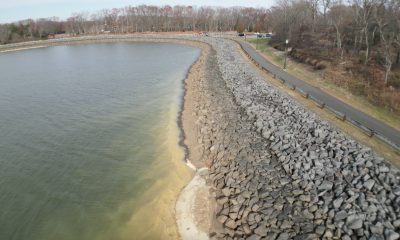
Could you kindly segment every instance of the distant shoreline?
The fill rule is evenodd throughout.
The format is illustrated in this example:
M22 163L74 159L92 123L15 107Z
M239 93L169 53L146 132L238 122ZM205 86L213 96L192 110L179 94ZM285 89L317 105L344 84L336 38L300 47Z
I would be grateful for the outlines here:
M39 45L37 46L25 47L17 48L13 48L4 50L0 50L0 53L4 53L18 51L27 50L31 49L44 48L48 46Z
M127 42L134 41L132 42L143 41L150 42L179 41L186 40L191 41L195 40L194 37L194 33L178 34L159 34L148 33L144 34L135 34L113 35L92 35L72 37L44 40L23 42L10 44L0 45L0 53L7 52L25 50L37 48L41 48L54 46L93 43L123 42ZM187 39L183 39L186 35ZM190 38L194 40L190 40Z

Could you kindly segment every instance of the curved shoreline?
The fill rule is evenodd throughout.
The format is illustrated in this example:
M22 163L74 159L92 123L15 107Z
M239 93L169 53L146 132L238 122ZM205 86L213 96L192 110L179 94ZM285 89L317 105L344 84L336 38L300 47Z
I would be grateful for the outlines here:
M137 35L133 34L128 34L126 35L116 35L94 36L85 36L65 38L46 40L34 41L17 43L13 44L0 45L0 53L4 53L9 52L26 50L40 48L50 47L54 46L73 45L78 44L101 43L126 42L169 42L188 45L193 46L190 42L198 42L204 44L208 44L200 41L196 41L191 35L170 35L148 34Z
M184 95L182 101L181 111L178 120L178 124L181 130L181 145L186 151L186 164L196 172L191 181L183 188L176 202L176 219L180 235L183 240L200 239L209 239L209 231L211 227L212 212L212 199L210 193L210 186L206 184L208 176L208 168L206 168L202 153L199 148L200 144L198 144L199 131L195 114L196 103L198 103L199 97L198 90L200 90L197 84L201 83L206 77L207 67L206 65L210 55L211 46L205 43L199 43L202 52L196 63L192 65L183 84L184 88Z
M190 161L189 156L191 151L189 145L184 141L188 139L187 133L189 129L185 130L184 126L184 122L187 122L189 124L194 124L187 119L189 114L186 109L190 107L194 103L188 102L190 101L185 100L189 94L190 89L188 86L188 81L193 81L200 77L198 74L194 73L194 69L201 66L205 58L207 58L210 46L207 44L202 42L188 41L186 42L175 42L173 43L183 44L198 48L201 50L200 54L197 59L189 68L182 82L182 89L183 95L182 93L179 109L177 120L177 125L180 130L179 141L179 145L184 149L185 155L184 154L185 159L184 159L189 168L195 171L201 166L197 164ZM205 73L199 73L202 75Z
M0 46L0 53L4 53L49 47L71 45L105 43L130 42L143 42L166 43L182 44L200 49L201 51L198 57L188 69L185 76L182 80L182 92L181 92L176 121L178 129L178 144L183 149L186 166L195 172L192 179L180 190L174 204L174 213L176 221L169 224L174 225L183 239L192 239L201 235L206 239L208 238L208 229L197 229L197 224L193 224L190 232L195 234L189 235L183 234L182 223L186 223L190 221L193 223L198 223L194 218L190 219L187 217L194 216L192 211L194 206L190 205L196 202L190 202L188 206L188 202L182 201L182 197L188 197L193 199L197 198L196 194L200 189L209 191L205 188L206 184L203 178L199 176L198 171L203 165L200 161L201 157L197 156L197 160L193 160L191 148L187 142L189 137L194 139L197 137L188 135L190 131L187 126L194 126L194 122L191 122L189 110L194 103L187 99L193 89L187 86L189 81L196 81L204 75L204 72L193 71L196 68L204 68L205 60L208 56L208 52L211 47L209 44L193 39L183 39L181 35L134 35L130 36L111 36L85 37L62 39L62 41L54 41L50 40L30 42L15 44L11 46L4 45ZM176 212L180 213L179 217ZM209 212L206 217L208 219ZM204 177L204 168L203 173Z

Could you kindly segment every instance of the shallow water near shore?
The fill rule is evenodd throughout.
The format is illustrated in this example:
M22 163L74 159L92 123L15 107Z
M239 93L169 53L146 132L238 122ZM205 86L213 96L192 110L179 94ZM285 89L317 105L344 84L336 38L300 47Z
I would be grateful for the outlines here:
M192 47L169 43L111 43L105 44L87 44L36 49L0 54L1 77L0 86L0 233L1 239L178 239L174 215L174 202L181 188L190 180L192 173L183 163L184 153L179 144L179 130L176 122L183 90L182 82L188 70L200 54L200 50Z

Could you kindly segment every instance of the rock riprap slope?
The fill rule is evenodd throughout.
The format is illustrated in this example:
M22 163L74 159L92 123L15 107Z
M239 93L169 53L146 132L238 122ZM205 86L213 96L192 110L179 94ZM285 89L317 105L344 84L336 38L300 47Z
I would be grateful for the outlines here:
M296 101L267 82L243 57L233 41L217 38L205 38L215 49L216 60L213 66L219 68L220 75L211 77L203 84L199 93L204 97L196 107L197 124L202 137L198 141L203 147L205 156L211 165L210 180L215 188L217 222L222 226L214 229L210 236L220 239L367 239L398 239L400 228L400 172L368 148L357 142L297 103Z

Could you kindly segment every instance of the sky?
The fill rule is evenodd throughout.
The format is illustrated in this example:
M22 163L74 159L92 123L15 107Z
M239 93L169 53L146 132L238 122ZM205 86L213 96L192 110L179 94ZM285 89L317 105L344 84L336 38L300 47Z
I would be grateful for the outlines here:
M156 5L160 6L168 4L172 6L177 5L211 6L220 6L224 7L235 6L258 7L264 7L268 8L272 6L275 0L194 0L113 0L0 0L0 23L7 23L30 18L34 19L41 18L46 18L56 16L65 19L74 13L83 11L93 13L99 10L105 9L118 8L130 5L134 6L143 4L150 5Z

